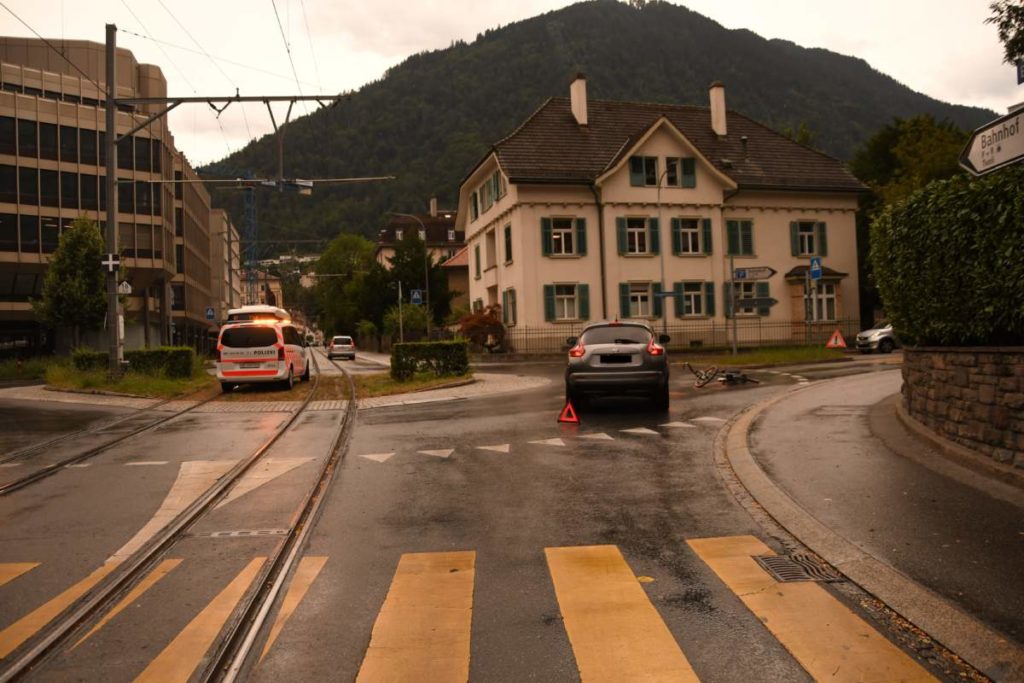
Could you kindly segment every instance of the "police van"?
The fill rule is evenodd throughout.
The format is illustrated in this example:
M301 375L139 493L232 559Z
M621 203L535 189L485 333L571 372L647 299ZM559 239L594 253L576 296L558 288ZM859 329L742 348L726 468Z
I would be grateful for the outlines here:
M271 306L254 305L228 310L228 320L221 329L217 341L217 376L224 392L230 392L239 384L276 382L290 389L297 379L309 381L310 375L310 353L303 336L284 309Z

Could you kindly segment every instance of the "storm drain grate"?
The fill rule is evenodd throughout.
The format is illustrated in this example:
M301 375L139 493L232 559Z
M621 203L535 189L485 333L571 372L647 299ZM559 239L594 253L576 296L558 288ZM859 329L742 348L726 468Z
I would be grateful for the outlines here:
M792 555L767 555L753 556L754 560L774 578L780 582L812 581L823 582L837 582L845 580L834 568L823 563L813 556L804 554L796 554Z

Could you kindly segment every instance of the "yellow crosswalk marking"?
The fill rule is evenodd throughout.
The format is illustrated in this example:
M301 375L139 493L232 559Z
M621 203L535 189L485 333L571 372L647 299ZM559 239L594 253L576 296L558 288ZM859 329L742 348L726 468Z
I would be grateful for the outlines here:
M97 569L87 577L64 591L60 594L0 632L0 659L7 657L13 651L47 624L71 604L99 582L119 565L115 562L110 562Z
M237 604L252 584L265 561L266 557L257 557L250 562L179 634L149 665L135 680L139 682L156 683L187 682L218 635Z
M773 554L768 547L751 535L687 540L697 554L764 624L813 678L837 683L871 681L900 682L935 680L922 667L883 637L821 586L811 582L779 583L758 565L751 556Z
M0 587L34 568L41 563L0 563Z
M328 557L320 557L308 556L302 558L297 568L279 612L260 656L260 662L265 657L276 640L285 625L326 563Z
M374 625L371 640L357 678L357 683L373 683L387 681L415 681L425 683L456 682L463 683L468 680L469 670L473 588L475 573L475 552L457 552L405 554L401 557L383 606Z
M546 548L545 553L560 609L583 683L634 681L698 681L697 677L677 643L616 546L585 546L579 547Z
M127 607L132 604L168 573L179 565L183 561L179 559L170 559L164 561L129 592L127 596L122 600L111 610L85 635L72 646L71 651L98 631Z

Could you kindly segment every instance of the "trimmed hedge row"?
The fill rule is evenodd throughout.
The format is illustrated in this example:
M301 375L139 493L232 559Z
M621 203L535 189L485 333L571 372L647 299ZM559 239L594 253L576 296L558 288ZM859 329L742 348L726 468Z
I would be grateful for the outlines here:
M129 370L148 375L162 375L172 378L187 378L191 376L195 360L195 351L190 347L161 347L152 349L129 350L125 352L125 359L129 362ZM107 368L109 354L88 349L78 349L73 352L72 357L73 363L77 369L84 371Z
M962 176L932 183L901 203L885 208L871 227L871 256L875 278L887 313L902 341L908 344L946 346L1008 346L1024 344L1024 167L1017 165L978 179Z
M464 340L449 341L398 343L392 346L391 367L391 376L398 381L403 381L413 376L416 372L430 370L439 376L457 376L465 374L469 370L468 343Z

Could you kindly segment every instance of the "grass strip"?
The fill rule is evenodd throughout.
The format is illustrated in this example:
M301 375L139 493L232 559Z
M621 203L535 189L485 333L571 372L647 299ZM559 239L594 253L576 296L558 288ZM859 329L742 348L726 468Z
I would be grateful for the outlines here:
M355 375L356 390L359 398L366 398L406 393L425 389L440 388L472 379L472 373L467 373L463 375L439 377L431 372L423 372L417 373L407 380L400 382L391 377L389 372Z

